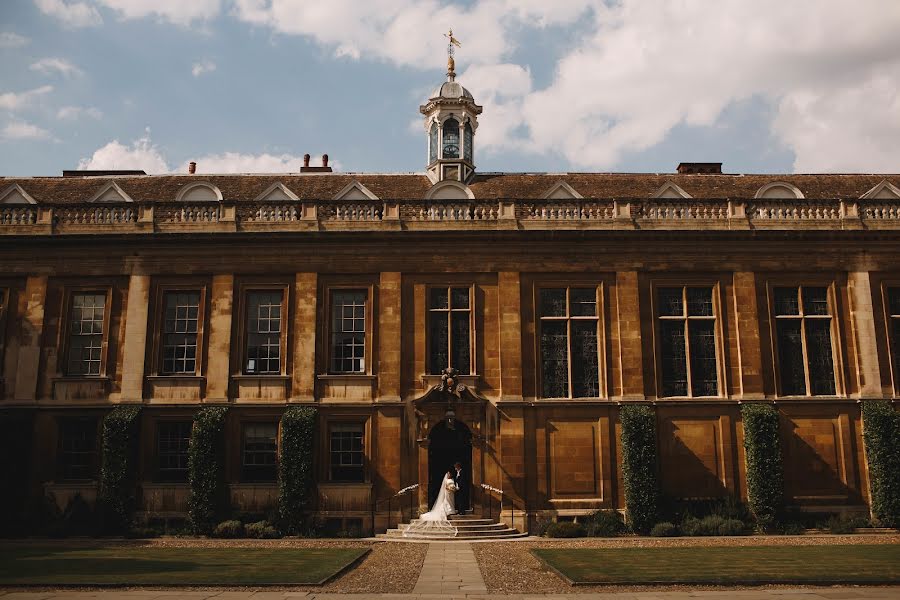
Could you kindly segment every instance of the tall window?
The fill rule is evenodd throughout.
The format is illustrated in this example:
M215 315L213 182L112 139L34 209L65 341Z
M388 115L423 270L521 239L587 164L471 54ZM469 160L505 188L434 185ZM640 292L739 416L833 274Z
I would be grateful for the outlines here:
M542 288L539 295L541 375L543 396L548 398L567 397L598 397L600 393L598 340L599 320L597 287Z
M464 159L472 163L473 159L473 143L474 133L471 124L467 122L464 127Z
M330 425L330 472L332 481L345 482L364 482L364 451L363 434L364 428L363 424L353 423L335 423Z
M698 287L662 287L657 289L660 350L661 396L715 396L719 394L715 327L716 319L712 286Z
M834 395L836 389L831 335L832 313L827 287L794 286L774 288L774 306L781 395Z
M888 310L888 315L891 345L891 353L896 382L900 383L900 288L890 288L887 290Z
M243 373L248 374L281 374L281 344L283 291L255 291L247 293L246 353Z
M95 478L97 430L95 419L75 418L66 418L59 420L58 458L58 469L60 477L64 480L86 480Z
M444 122L442 127L443 147L442 158L459 158L460 154L460 148L459 150L460 141L459 122L451 117Z
M166 421L157 423L157 480L167 482L183 482L188 480L188 455L192 425L190 421Z
M471 373L471 311L470 288L466 287L429 288L428 299L428 372L432 374L440 374L442 370L451 367L456 368L460 374L467 375Z
M438 159L438 146L439 128L436 122L433 122L430 129L429 136L429 164Z
M242 480L250 482L268 482L276 480L277 453L277 423L254 423L243 425Z
M336 373L364 373L366 369L365 359L366 331L366 312L367 292L363 290L337 290L332 292L331 321L331 342L330 371Z
M66 375L80 375L97 376L101 374L102 366L102 352L104 329L104 320L106 304L106 293L76 293L72 295L69 319L66 370Z
M162 345L162 374L195 374L197 362L200 302L201 295L199 291L174 291L164 293L164 323Z

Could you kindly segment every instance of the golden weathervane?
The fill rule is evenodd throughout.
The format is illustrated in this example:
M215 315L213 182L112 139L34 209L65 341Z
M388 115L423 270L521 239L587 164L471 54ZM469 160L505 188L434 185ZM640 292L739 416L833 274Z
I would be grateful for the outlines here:
M447 75L451 81L455 79L455 69L454 50L454 46L461 47L461 44L458 39L454 37L452 29L450 29L448 33L443 34L448 40L447 50L448 54L448 68Z

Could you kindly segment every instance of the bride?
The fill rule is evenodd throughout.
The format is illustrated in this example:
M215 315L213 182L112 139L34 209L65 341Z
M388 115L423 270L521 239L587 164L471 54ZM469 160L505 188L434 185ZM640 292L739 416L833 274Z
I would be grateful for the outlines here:
M456 512L455 505L455 492L459 490L449 470L444 477L436 500L431 510L419 516L420 517L405 527L402 533L403 537L412 537L432 535L449 536L456 536L458 531L456 527L450 524L448 517Z

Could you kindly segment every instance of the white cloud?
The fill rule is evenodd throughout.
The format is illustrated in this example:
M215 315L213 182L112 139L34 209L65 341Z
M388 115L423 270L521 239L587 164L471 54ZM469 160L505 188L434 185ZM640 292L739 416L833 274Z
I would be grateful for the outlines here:
M97 120L101 119L103 115L101 111L94 107L64 106L57 111L57 118L61 120L66 120L73 121L85 117L91 118Z
M29 69L33 71L49 75L57 73L66 77L78 76L83 75L83 71L69 61L61 58L50 57L41 59L30 65Z
M193 77L198 77L204 74L214 72L216 69L216 65L212 60L203 59L193 64L191 70Z
M195 159L198 173L218 174L223 173L272 173L299 172L303 163L303 157L287 154L274 155L266 153L256 155L231 152L226 152L219 154L206 155ZM185 161L178 170L178 172L187 172L189 161ZM321 164L321 156L312 158L310 164L315 165ZM337 171L339 167L339 163L331 160L330 165Z
M46 85L21 93L15 93L11 92L0 94L0 109L15 111L26 107L35 101L36 99L53 91L53 86Z
M186 26L194 21L211 19L219 14L221 9L221 0L97 0L102 4L118 13L121 19L138 19L148 17L153 17L179 25Z
M43 140L52 138L50 132L33 124L23 121L12 121L5 126L0 133L0 138L8 140Z
M153 174L165 173L170 171L166 161L158 147L151 142L148 129L145 135L127 146L122 144L117 140L113 140L95 151L91 157L80 160L78 166L78 170L142 169L148 173Z
M63 0L34 0L38 8L45 14L53 17L59 20L66 26L76 28L102 25L103 19L95 7L83 1L67 2Z
M0 32L0 48L17 48L26 45L30 42L29 38L13 32Z

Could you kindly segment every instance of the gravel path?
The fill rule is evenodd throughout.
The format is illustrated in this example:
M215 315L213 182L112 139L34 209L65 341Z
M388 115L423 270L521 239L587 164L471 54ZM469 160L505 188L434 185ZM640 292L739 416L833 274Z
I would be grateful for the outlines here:
M571 586L537 560L530 551L536 548L603 548L725 546L801 546L831 544L900 544L900 534L883 535L815 536L758 536L736 537L670 538L588 538L572 540L550 539L538 539L526 542L507 542L471 544L489 592L514 594L519 593L586 593L628 591L701 589L736 589L732 587L691 585L687 586ZM784 586L764 586L768 588L775 587L797 588L797 585Z

